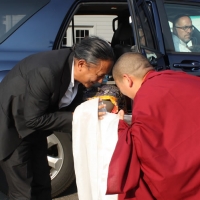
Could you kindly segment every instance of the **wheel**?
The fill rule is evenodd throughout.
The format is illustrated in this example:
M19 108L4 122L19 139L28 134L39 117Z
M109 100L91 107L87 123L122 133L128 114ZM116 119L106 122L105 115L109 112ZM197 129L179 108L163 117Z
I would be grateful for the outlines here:
M52 189L52 196L53 198L57 196L66 190L71 184L74 181L75 177L74 167L72 149L72 139L71 134L67 133L57 132L47 137L48 145L48 160L50 168L50 172Z

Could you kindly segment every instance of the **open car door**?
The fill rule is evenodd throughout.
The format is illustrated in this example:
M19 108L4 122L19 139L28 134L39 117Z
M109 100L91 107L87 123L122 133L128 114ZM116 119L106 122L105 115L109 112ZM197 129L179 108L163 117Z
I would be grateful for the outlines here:
M139 52L146 56L150 62L155 68L156 70L160 70L167 69L169 68L168 64L170 63L166 62L166 58L165 51L163 47L163 42L161 38L162 36L161 32L160 25L158 22L158 14L155 6L155 2L142 0L128 0L129 7L130 11L130 22L132 25L134 32L135 42L135 46L131 49L134 51Z

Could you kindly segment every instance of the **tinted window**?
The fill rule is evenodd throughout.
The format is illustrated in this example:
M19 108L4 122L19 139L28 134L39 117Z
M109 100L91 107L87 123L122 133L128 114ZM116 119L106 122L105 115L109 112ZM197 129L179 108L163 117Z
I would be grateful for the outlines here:
M51 0L0 0L0 43L2 42L9 36L21 25L31 16L35 13L50 1Z
M145 39L145 44L142 45L149 47L150 48L156 49L155 48L155 43L152 31L149 20L149 18L145 12L143 11L145 10L142 4L140 7L139 5L139 14L141 22L141 28L143 28L144 35Z
M138 6L138 12L136 12L137 22L138 31L139 39L140 44L142 48L145 52L147 57L150 61L154 58L157 58L157 56L155 52L157 49L155 35L153 32L154 27L153 26L152 22L153 22L153 19L151 11L150 4L147 4L143 3ZM152 21L150 20L151 17Z
M200 7L196 6L187 5L173 4L165 4L165 7L168 18L168 24L172 34L172 38L174 45L174 51L179 52L191 52L189 53L196 52L200 52Z

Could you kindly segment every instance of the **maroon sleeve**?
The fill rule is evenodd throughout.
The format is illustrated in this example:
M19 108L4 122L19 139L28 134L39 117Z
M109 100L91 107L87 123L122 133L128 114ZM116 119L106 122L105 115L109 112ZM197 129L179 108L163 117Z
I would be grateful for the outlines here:
M125 193L130 190L135 190L133 189L137 186L140 174L140 167L134 147L132 139L131 131L131 127L122 120L119 121L119 126L118 130L119 138L114 152L109 166L108 176L107 183L107 194L116 194Z

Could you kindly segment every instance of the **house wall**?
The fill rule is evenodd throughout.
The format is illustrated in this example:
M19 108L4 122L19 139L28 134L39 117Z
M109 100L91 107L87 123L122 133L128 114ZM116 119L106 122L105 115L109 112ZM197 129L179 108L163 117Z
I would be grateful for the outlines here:
M103 15L105 16L99 15L76 15L74 18L74 20L75 30L82 30L89 30L89 35L95 35L100 37L108 41L109 42L111 42L113 34L112 25L112 20L117 16L109 16ZM66 34L67 40L67 46L71 46L73 44L72 39L72 32L71 23L68 29ZM76 31L75 32L76 35L76 32ZM75 37L77 36L75 35Z

